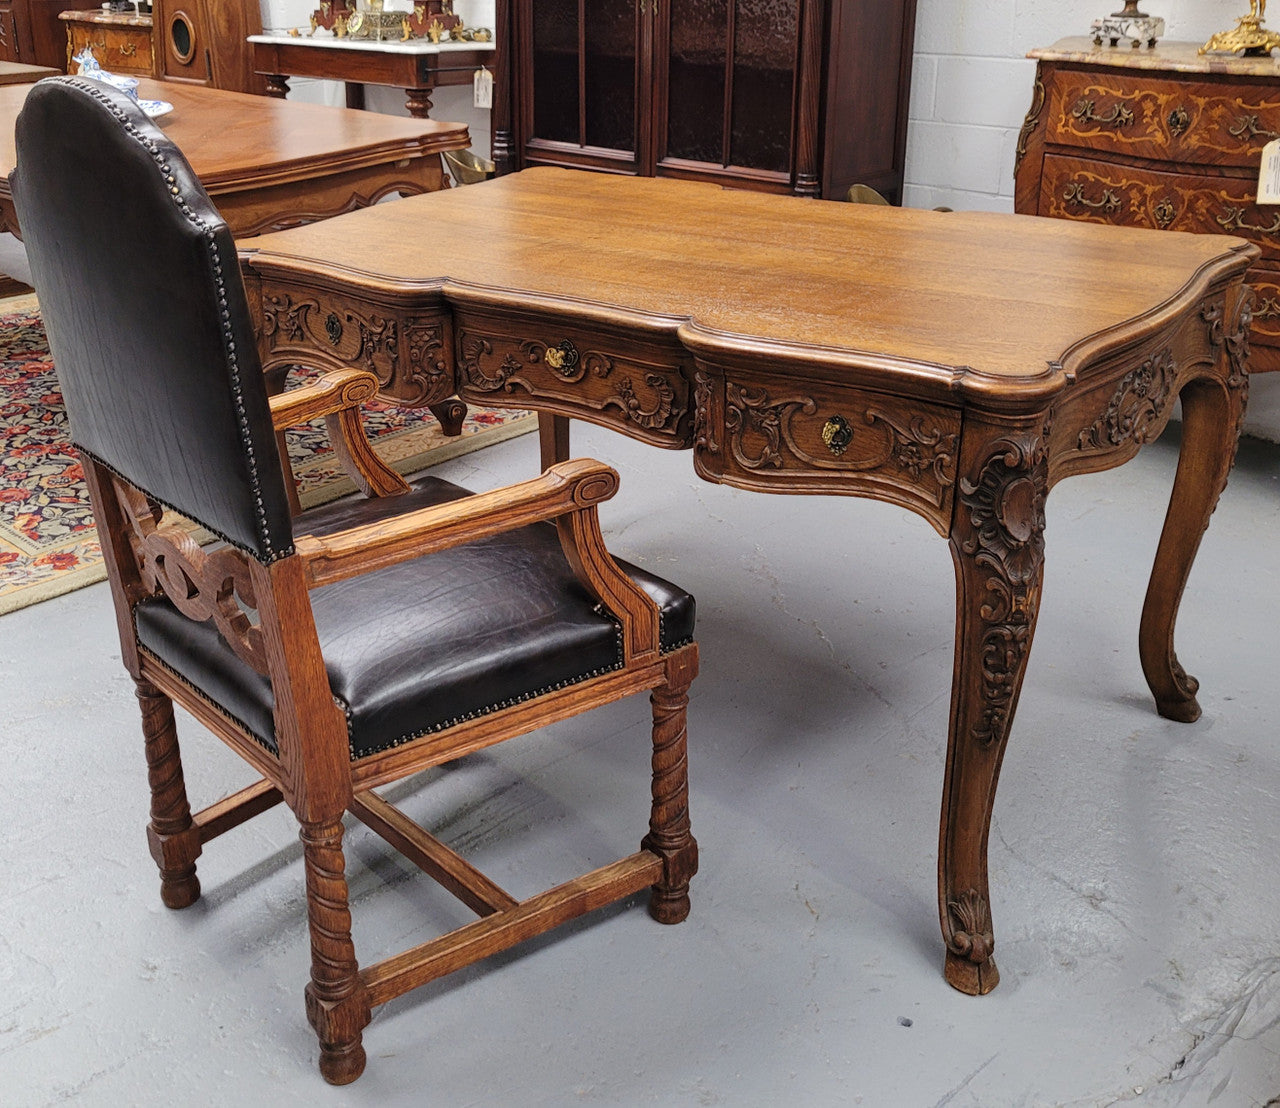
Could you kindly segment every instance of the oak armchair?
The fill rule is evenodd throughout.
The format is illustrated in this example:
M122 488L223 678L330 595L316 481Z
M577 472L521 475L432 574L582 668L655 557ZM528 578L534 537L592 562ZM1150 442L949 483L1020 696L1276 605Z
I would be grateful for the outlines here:
M688 818L685 743L687 693L697 667L692 598L671 584L611 558L603 543L595 506L617 490L617 474L594 460L569 460L522 484L477 495L433 477L407 484L380 462L362 434L357 405L377 389L373 375L349 370L272 398L265 387L232 237L179 152L128 98L90 80L60 77L35 86L17 123L18 160L13 185L34 278L103 545L126 668L137 684L151 791L149 838L166 906L182 909L201 895L195 862L207 843L282 800L300 822L312 957L305 1011L320 1040L320 1072L332 1084L354 1081L366 1063L361 1034L374 1005L586 912L650 886L650 913L666 924L685 919L697 854ZM377 787L644 689L654 705L650 828L637 852L533 897L518 901L373 791ZM472 908L479 918L449 934L361 968L353 945L343 844L345 813L351 813ZM324 415L364 495L294 515L275 435L286 424ZM261 780L193 815L188 805L172 703L179 703L247 761ZM177 511L219 539L204 548L166 510Z

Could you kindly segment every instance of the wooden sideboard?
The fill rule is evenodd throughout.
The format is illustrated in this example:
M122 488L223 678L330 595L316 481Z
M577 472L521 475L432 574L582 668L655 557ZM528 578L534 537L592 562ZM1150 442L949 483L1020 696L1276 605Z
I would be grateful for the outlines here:
M66 27L65 68L72 72L71 59L86 47L91 49L100 66L109 72L151 77L159 75L153 48L152 16L99 9L63 11L59 17Z
M916 0L786 0L689 3L660 0L496 0L498 50L493 122L493 154L500 173L535 165L555 165L637 175L713 180L731 186L841 199L854 182L870 185L897 203L901 199Z
M1087 38L1070 38L1028 54L1038 62L1031 106L1020 134L1015 165L1015 210L1021 213L1197 233L1230 233L1256 242L1263 254L1247 278L1255 290L1250 367L1255 371L1280 369L1280 207L1255 204L1262 146L1280 135L1280 67L1274 59L1199 54L1197 44L1163 42L1155 49L1097 47Z

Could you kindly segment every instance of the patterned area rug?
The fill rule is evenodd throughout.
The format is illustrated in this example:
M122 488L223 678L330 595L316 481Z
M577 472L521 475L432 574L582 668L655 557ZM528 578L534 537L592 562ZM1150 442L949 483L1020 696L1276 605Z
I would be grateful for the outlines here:
M34 295L0 302L0 615L104 579L105 573L80 464L68 441L65 411ZM535 429L537 417L522 411L470 408L461 437L445 438L431 413L372 403L364 408L367 432L381 456L404 474ZM289 452L305 507L351 492L353 488L330 449L322 420L289 434Z

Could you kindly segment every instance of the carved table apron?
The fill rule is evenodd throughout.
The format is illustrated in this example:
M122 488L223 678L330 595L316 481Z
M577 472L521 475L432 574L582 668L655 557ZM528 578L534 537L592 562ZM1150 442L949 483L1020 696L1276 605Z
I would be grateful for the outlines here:
M950 541L957 578L957 631L939 850L939 903L947 981L968 994L988 993L997 983L985 854L996 783L1035 628L1043 569L1046 496L1058 479L1121 465L1161 431L1180 396L1184 426L1180 461L1141 621L1139 653L1160 714L1181 721L1197 719L1196 682L1179 666L1172 644L1177 608L1197 547L1232 463L1245 403L1249 294L1241 279L1258 250L1238 239L1111 228L1009 215L922 212L775 197L680 182L537 169L483 184L398 202L245 243L245 281L261 313L260 347L265 369L296 363L365 366L378 375L385 395L407 405L439 404L452 398L540 410L544 462L568 452L568 417L584 419L658 446L690 449L701 477L763 492L847 494L890 501L919 513Z

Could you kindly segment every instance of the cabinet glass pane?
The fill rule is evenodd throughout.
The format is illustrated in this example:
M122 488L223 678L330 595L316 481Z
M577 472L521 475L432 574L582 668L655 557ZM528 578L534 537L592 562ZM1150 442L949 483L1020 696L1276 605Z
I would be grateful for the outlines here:
M581 140L579 120L579 43L578 0L537 0L533 10L533 135L542 139L579 144Z
M667 156L717 164L724 164L724 114L727 43L730 0L681 0L671 5L671 42L668 79L669 83Z
M586 145L632 152L636 146L637 0L589 0L585 7L585 69Z
M730 154L731 164L786 173L790 166L794 87L798 44L799 0L736 0Z

